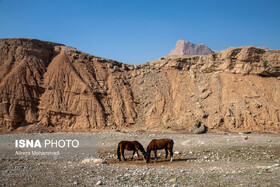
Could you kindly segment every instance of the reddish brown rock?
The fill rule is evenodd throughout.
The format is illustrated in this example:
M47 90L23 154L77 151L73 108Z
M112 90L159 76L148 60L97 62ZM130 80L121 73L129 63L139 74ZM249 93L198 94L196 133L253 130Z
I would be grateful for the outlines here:
M214 54L199 56L169 56L141 65L127 65L114 61L90 55L77 50L77 49L54 43L28 39L1 39L0 44L0 127L2 134L11 130L18 132L47 132L70 131L113 130L121 129L138 130L164 130L187 131L198 120L207 127L209 131L252 132L280 132L280 78L280 50L269 50L251 47L228 49Z

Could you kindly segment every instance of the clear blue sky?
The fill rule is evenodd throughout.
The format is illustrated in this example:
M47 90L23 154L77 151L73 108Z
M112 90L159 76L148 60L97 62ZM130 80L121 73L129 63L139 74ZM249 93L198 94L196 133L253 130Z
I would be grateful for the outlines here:
M246 45L265 46L271 49L280 49L280 0L188 0L86 0L82 1L66 0L0 0L0 38L31 38L62 43L66 45L71 46L88 53L99 56L116 60L130 64L139 64L159 58L166 55L175 47L176 41L180 39L199 44L203 43L215 50L221 50L233 46L242 46Z

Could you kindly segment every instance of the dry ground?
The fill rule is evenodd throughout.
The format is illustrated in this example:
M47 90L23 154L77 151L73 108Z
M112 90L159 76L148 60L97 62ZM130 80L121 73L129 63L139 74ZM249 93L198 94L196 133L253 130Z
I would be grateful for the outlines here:
M107 164L83 164L80 159L64 160L59 159L37 160L32 159L24 160L17 160L11 159L1 160L0 167L0 186L6 186L95 186L99 185L110 186L280 186L280 138L279 134L230 134L223 135L219 134L207 134L199 135L181 134L143 133L145 134L133 133L102 132L94 134L98 137L99 157L106 160ZM145 148L153 138L171 138L175 141L174 148L174 162L164 161L165 151L159 151L161 159L156 163L152 162L147 164L142 160L143 156L140 153L140 158L134 157L133 161L119 162L116 157L116 153L117 143L122 140L138 140ZM127 158L131 157L132 152L125 152Z

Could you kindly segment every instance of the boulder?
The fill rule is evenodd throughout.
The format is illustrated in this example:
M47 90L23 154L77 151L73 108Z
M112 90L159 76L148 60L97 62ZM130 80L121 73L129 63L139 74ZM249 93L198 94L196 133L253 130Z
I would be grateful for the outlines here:
M194 125L193 126L189 128L189 131L194 133L195 134L201 134L206 133L208 129L207 126L206 126L199 121L196 121Z

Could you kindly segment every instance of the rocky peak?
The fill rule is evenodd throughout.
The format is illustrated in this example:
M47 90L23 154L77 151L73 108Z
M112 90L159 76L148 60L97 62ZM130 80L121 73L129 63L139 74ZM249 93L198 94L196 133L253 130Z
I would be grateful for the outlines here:
M206 55L211 54L216 52L212 50L204 44L196 44L186 41L182 40L178 40L176 44L175 49L172 50L169 55Z

